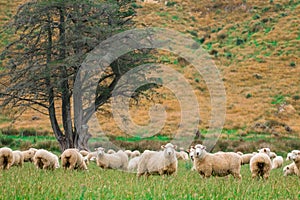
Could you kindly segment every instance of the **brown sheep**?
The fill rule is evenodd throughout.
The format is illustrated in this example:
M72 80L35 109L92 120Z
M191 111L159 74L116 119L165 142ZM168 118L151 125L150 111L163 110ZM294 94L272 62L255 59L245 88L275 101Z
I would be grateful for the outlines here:
M240 170L242 161L241 156L233 152L220 152L213 154L206 152L206 147L200 144L198 144L193 148L195 149L194 154L194 165L196 169L196 170L202 177L207 178L213 175L218 176L226 176L230 174L235 178L241 179Z

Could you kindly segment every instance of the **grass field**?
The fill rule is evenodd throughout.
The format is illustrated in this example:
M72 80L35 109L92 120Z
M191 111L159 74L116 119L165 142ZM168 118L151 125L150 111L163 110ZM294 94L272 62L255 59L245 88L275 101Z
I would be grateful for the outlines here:
M266 181L259 180L252 180L248 164L243 166L241 172L243 177L241 181L234 180L232 177L227 178L213 177L207 179L203 179L195 172L190 170L191 163L187 163L180 161L177 175L167 177L151 176L147 179L143 177L138 180L136 174L113 170L102 170L93 163L89 164L89 170L85 172L75 171L65 171L61 168L54 171L46 171L35 169L32 163L26 163L22 168L14 167L9 170L0 173L0 199L284 199L300 199L300 194L299 188L300 182L299 177L294 176L284 177L282 173L282 168L271 171L270 179Z

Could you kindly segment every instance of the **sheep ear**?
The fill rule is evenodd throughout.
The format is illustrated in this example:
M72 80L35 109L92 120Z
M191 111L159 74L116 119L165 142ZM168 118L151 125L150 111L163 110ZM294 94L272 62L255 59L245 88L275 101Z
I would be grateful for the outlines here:
M189 153L190 151L190 149L185 150Z
M206 148L206 146L202 146L201 150L202 149L205 150Z
M163 145L162 144L161 149L165 149L165 145Z
M174 149L177 149L177 145L174 145Z
M196 147L192 146L189 148L196 149L194 148Z

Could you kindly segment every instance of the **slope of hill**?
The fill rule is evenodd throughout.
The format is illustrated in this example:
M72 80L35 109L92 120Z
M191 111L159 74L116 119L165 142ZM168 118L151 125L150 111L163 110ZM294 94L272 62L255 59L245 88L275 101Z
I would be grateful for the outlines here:
M269 132L273 134L292 134L299 134L300 128L300 81L299 77L300 71L300 62L299 58L300 52L300 0L293 1L279 0L274 1L240 0L217 1L209 0L174 0L165 2L153 3L137 3L138 11L135 21L138 27L159 27L171 29L190 35L209 52L217 66L223 79L226 90L226 120L223 128L230 129L239 129L244 132L257 131ZM181 110L175 94L167 88L157 89L158 95L153 96L154 101L143 99L136 106L133 102L130 112L133 121L141 126L148 123L150 119L148 115L149 108L159 102L163 105L167 113L166 124L160 133L169 135L175 132L180 124ZM167 52L159 52L158 57L160 62L175 69L183 74L193 88L199 102L201 122L199 129L207 129L210 118L210 94L203 78L190 64L181 61L177 56ZM99 127L108 134L118 134L122 133L113 119L109 103L97 113L98 120L95 124L93 131L97 132ZM40 123L32 124L32 116L40 115L28 110L18 120L13 123L14 127L19 128L24 126L50 130L50 126L45 116L41 116ZM9 124L2 123L2 127Z

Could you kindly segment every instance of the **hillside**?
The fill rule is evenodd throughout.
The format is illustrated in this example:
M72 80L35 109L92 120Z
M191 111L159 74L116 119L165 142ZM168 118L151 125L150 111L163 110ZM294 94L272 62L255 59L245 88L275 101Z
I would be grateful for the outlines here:
M226 89L226 117L224 128L238 130L246 134L251 131L260 131L275 134L299 134L300 128L300 81L299 77L300 71L300 62L299 58L300 52L300 0L291 1L279 0L274 1L238 0L221 1L205 0L201 1L195 0L175 0L166 2L152 3L137 3L137 14L135 21L138 27L158 27L172 29L190 35L209 52L220 72ZM180 124L181 110L175 94L167 88L162 88L156 91L157 95L152 96L153 102L143 98L137 105L132 102L130 112L133 121L140 125L146 125L150 119L148 115L149 108L159 102L163 105L167 113L166 124L160 133L169 135L175 132ZM199 101L201 122L199 129L207 129L210 118L210 94L203 78L190 64L181 61L178 57L167 52L159 52L158 57L160 62L175 69L183 75L193 87ZM28 109L15 121L11 122L9 117L2 115L2 120L1 128L9 126L16 128L34 128L40 130L51 130L47 117ZM122 134L114 120L109 103L97 113L99 122L94 123L93 132L99 132L99 125L106 134ZM8 4L1 1L1 23L7 19L2 16L8 8L13 10L19 1ZM33 123L31 118L38 115L39 120ZM194 105L190 105L192 110Z

